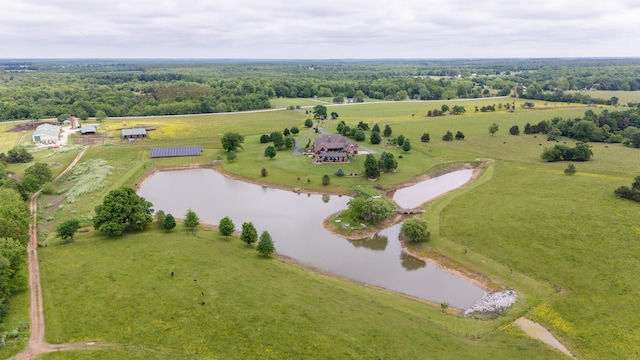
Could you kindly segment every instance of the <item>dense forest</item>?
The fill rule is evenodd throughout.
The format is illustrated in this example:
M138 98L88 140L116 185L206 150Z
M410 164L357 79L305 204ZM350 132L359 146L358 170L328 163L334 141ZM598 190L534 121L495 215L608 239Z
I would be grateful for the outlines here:
M589 89L608 90L637 90L640 86L640 59L494 59L490 60L421 60L351 61L345 60L253 61L103 60L10 60L0 61L0 120L53 118L66 114L85 119L98 116L142 116L226 112L270 108L269 99L280 97L289 98L347 98L359 103L365 99L392 100L431 100L516 95L520 97L550 101L566 101L586 103L605 103L582 94L573 94L566 91Z

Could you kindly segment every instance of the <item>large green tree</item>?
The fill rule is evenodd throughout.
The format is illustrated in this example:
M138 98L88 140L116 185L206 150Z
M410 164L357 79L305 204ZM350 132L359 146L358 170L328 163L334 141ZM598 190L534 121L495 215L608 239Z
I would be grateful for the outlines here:
M238 133L232 132L226 132L221 139L223 150L224 148L227 152L234 151L243 146L241 145L244 141L244 137Z
M44 184L44 183L52 181L53 179L52 173L48 164L42 163L36 163L25 170L25 176L30 175L36 178L39 184Z
M120 187L109 192L105 197L102 204L95 207L95 215L93 219L93 227L108 236L121 236L124 232L144 229L146 225L153 221L152 215L153 213L152 204L136 194L135 190L129 187Z
M316 105L313 109L313 113L315 118L320 119L326 119L327 117L327 110L326 106L322 105Z
M0 188L0 238L11 238L18 241L26 245L28 240L29 232L30 213L26 204L17 190L8 188Z
M496 123L492 123L489 127L489 132L490 132L493 137L495 133L498 132L499 128L499 125Z

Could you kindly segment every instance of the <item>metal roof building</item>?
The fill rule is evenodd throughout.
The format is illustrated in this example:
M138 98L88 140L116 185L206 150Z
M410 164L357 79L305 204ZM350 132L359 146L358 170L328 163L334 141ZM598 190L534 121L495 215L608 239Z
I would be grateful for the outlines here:
M32 139L34 143L56 143L59 138L61 126L57 125L46 124L42 124L36 128L33 134Z
M80 130L81 134L93 134L97 133L97 130L96 126L92 125L84 125Z
M133 128L129 129L122 129L122 138L124 139L128 138L129 139L139 138L148 136L145 128Z

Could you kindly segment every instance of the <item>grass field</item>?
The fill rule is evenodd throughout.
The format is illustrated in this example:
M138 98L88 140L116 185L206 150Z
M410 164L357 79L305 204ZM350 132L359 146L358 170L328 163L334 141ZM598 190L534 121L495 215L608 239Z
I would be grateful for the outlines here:
M636 103L640 102L640 91L602 91L576 91L576 93L580 93L585 94L597 99L609 100L613 97L618 97L620 105L625 105L630 102Z
M94 207L111 188L138 183L143 175L156 168L221 160L223 172L280 186L300 187L306 190L350 194L357 185L370 190L373 184L362 177L334 177L328 187L321 186L321 177L342 167L346 173L363 172L363 159L340 165L310 165L310 159L281 150L272 161L262 155L266 144L259 144L259 135L294 126L302 128L298 140L316 136L311 130L303 129L304 110L125 120L128 126L143 124L155 127L149 138L132 143L118 141L122 120L108 120L102 126L115 138L107 144L90 147L81 162L104 158L113 169L105 187L82 196L76 203L65 203L66 190L78 181L66 176L59 185L60 194L40 197L41 243L50 245L40 249L48 342L97 340L111 345L103 351L50 354L44 358L140 358L358 358L563 358L561 354L531 340L511 324L514 317L526 315L553 331L578 358L590 359L640 357L640 317L634 309L640 306L640 284L635 280L640 249L634 245L640 233L636 221L640 213L638 204L614 198L613 189L630 184L640 171L637 150L614 144L593 144L594 160L576 164L577 174L571 177L562 174L568 163L544 163L539 159L543 148L554 145L541 136L508 134L509 127L557 117L579 118L587 108L576 105L535 103L541 109L476 113L473 107L508 102L514 99L485 99L461 102L403 102L331 106L350 127L361 121L392 125L393 137L402 134L411 140L412 150L406 153L398 148L362 144L375 150L393 152L400 165L396 174L383 174L374 185L389 189L435 168L480 159L491 162L477 182L427 204L425 216L433 234L433 241L414 248L417 253L446 257L452 266L479 271L499 286L519 291L519 304L504 317L488 322L441 314L438 307L382 291L317 274L275 259L262 260L237 239L225 240L209 230L192 237L179 229L168 235L154 229L112 241L93 233L79 234L75 243L58 247L52 231L56 223L73 215L88 225ZM150 146L202 145L206 149L201 157L157 159L147 157ZM221 152L220 137L227 131L240 132L246 139L236 161L229 163ZM427 118L425 113L444 104L466 106L465 115ZM36 152L36 158L65 166L77 151L66 153ZM6 330L28 319L19 295L15 312L3 326ZM464 132L464 141L443 142L441 138L447 130ZM338 121L327 121L323 129L333 133ZM493 137L487 130L494 121L501 127ZM429 143L419 142L424 131L432 135ZM262 167L269 169L267 178L259 176ZM482 335L480 340L470 340L473 333ZM200 306L202 292L207 297ZM175 270L179 277L168 277Z
M214 358L235 359L258 358L420 358L426 351L431 358L470 358L535 356L539 358L558 358L556 353L525 337L509 326L486 333L486 324L441 313L439 309L389 293L316 274L275 259L264 259L236 238L226 239L215 232L201 231L194 236L179 228L169 235L156 230L115 240L102 239L94 234L80 235L74 245L42 248L40 256L44 284L56 284L45 289L48 341L55 342L59 337L63 342L93 339L114 347L91 356L98 358L111 358L127 354L127 358ZM469 334L481 332L481 340L472 340L464 334L465 329ZM74 299L71 307L66 299Z

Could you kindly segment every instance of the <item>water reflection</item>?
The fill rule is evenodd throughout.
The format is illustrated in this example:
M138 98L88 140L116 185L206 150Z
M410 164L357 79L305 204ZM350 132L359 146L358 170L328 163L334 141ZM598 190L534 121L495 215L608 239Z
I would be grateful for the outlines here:
M352 245L357 248L366 248L375 251L383 251L386 249L388 242L388 236L377 234L371 237L363 239L351 241Z
M426 262L423 261L412 256L404 251L403 250L400 254L400 260L403 267L409 271L417 270L426 266Z

